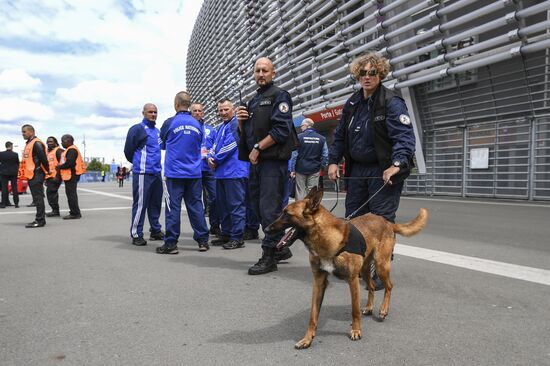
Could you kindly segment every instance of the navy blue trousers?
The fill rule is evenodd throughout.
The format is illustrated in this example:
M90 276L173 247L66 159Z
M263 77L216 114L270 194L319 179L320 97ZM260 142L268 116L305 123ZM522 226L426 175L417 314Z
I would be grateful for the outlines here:
M161 231L161 225L159 221L161 210L163 192L162 179L161 175L141 174L133 174L132 183L133 193L132 218L130 232L132 238L136 238L143 237L143 229L146 212L150 225L150 232L157 233Z
M376 179L351 179L347 181L346 212L346 217L356 210L362 205L375 193L382 187L384 183L382 178L383 170L377 165L366 165L355 163L352 165L351 177L371 177ZM395 222L396 212L399 206L400 198L403 186L403 182L397 184L387 185L366 205L354 215L354 217L362 215L370 212L383 217L390 222Z
M184 200L191 227L194 230L193 239L198 242L208 241L209 236L208 229L204 214L204 207L202 201L202 187L201 178L166 178L166 184L167 190L165 215L166 219L166 225L165 244L168 248L176 246L180 235L181 215L181 201Z
M246 220L245 231L258 231L260 226L259 218L258 217L252 206L252 203L250 195L249 183L249 179L247 177L246 182Z
M221 230L223 234L228 236L230 240L242 240L246 222L246 207L245 203L246 191L246 178L234 178L224 179L216 178L217 185L218 201L221 223Z
M288 161L266 160L250 166L249 186L251 203L253 209L259 218L263 229L273 222L282 212L282 207L284 196L284 187L288 178ZM284 233L268 234L264 233L265 235L262 241L262 246L274 248L279 240L281 239Z
M208 211L210 227L212 228L216 228L220 226L220 214L217 205L216 179L212 171L202 171L202 186L206 189L208 196Z

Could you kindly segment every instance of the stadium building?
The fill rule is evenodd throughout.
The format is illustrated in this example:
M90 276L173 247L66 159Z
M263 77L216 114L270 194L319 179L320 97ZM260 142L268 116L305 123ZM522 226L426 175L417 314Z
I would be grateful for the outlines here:
M238 102L240 92L246 101L254 94L253 65L256 58L268 55L274 62L277 73L276 84L289 91L293 98L295 123L308 116L316 122L315 127L331 141L343 104L358 86L350 76L348 67L352 59L368 50L376 50L391 60L392 72L384 81L385 86L399 90L406 102L417 133L417 170L406 182L404 193L466 197L505 198L532 200L550 200L550 29L550 1L523 0L384 0L327 0L258 0L205 0L195 24L188 51L187 66L187 86L194 100L204 103L208 120L216 120L216 102L224 96Z

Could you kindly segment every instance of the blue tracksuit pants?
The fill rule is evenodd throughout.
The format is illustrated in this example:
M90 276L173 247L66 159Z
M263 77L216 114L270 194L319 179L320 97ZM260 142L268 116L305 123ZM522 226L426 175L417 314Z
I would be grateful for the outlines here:
M202 186L206 189L208 196L208 211L210 227L213 228L218 228L220 225L219 211L217 205L216 179L212 171L202 171Z
M162 179L161 175L143 174L133 174L132 182L133 194L132 219L130 231L132 238L136 238L143 237L143 229L146 212L147 212L151 233L157 233L161 231L161 225L159 222L163 192Z
M198 242L208 241L209 235L204 213L204 209L202 201L202 187L201 178L166 178L166 184L167 190L165 215L166 219L166 225L165 244L168 248L176 246L180 235L181 213L181 201L184 200L191 227L194 230L193 239Z
M360 164L354 163L352 167L350 177L371 177L375 179L351 179L347 181L346 211L345 215L348 216L362 205L375 193L384 185L382 178L383 170L376 164ZM354 217L362 215L370 212L383 217L390 222L395 222L396 212L398 208L402 189L403 187L403 182L397 184L387 185L366 205L360 211L354 215Z
M246 191L246 178L235 178L221 179L216 179L217 185L218 199L217 203L219 208L221 223L221 230L223 234L229 236L229 240L242 240L246 222L246 207L245 203Z

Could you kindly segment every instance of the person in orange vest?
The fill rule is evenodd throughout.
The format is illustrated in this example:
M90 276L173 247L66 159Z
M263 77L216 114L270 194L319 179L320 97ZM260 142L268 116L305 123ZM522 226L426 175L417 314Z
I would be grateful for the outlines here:
M58 191L61 184L61 179L56 169L61 159L61 156L64 150L59 147L58 141L55 137L51 136L47 138L48 155L47 153L49 166L51 174L46 176L46 197L52 211L45 214L48 217L60 217L59 204L59 198Z
M74 138L69 134L62 135L62 145L65 149L61 156L60 164L56 168L62 179L65 185L65 190L67 197L70 210L69 215L62 217L66 220L71 219L81 219L81 214L78 203L77 188L77 184L81 175L86 172L86 168L79 150L74 144Z
M44 189L43 185L46 175L50 174L48 162L46 154L46 147L42 141L36 137L34 127L28 124L22 125L22 137L27 140L19 170L19 176L23 179L27 179L29 188L30 188L33 200L36 205L36 215L34 221L25 225L26 228L32 228L43 227L46 223L45 216Z

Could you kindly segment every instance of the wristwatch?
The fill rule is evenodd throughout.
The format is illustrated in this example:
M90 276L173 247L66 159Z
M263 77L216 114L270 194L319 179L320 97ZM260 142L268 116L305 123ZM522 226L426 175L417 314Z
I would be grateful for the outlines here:
M253 149L255 149L259 151L261 151L259 144L260 143L255 143L253 147Z
M395 167L396 167L400 168L402 164L401 163L399 160L395 160L392 165Z

